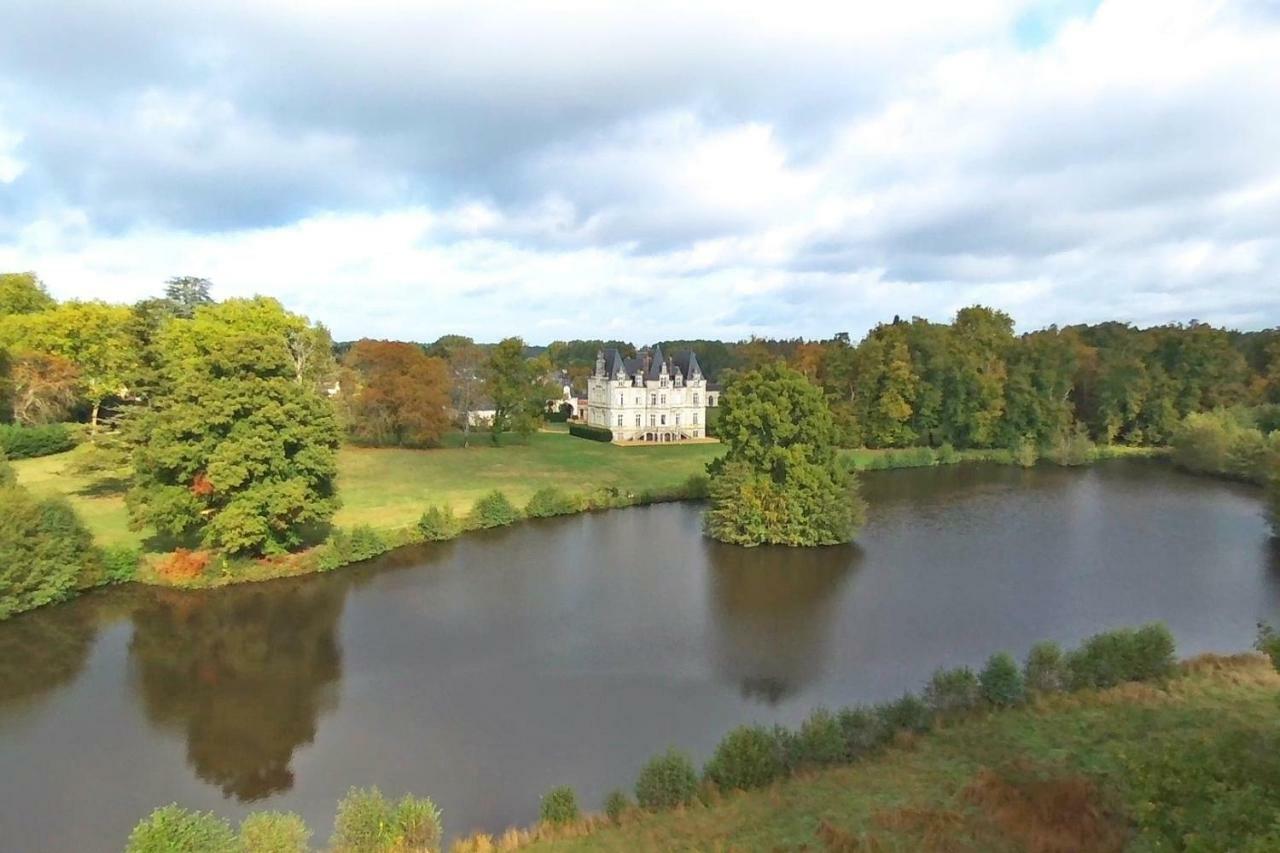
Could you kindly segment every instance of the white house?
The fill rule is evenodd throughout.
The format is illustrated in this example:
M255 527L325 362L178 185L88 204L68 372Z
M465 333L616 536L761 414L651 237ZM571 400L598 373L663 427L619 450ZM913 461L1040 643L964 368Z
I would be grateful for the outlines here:
M614 442L673 442L705 438L708 385L694 353L688 350L666 359L659 346L652 351L642 350L636 358L624 359L615 348L598 352L595 372L588 380L586 424L611 429Z

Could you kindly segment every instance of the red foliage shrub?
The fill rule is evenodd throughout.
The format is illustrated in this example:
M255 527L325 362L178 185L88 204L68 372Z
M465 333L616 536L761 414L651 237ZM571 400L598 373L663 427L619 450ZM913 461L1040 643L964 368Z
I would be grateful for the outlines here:
M180 548L161 560L157 567L157 572L163 577L173 580L188 580L196 578L202 574L209 562L210 556L208 552Z

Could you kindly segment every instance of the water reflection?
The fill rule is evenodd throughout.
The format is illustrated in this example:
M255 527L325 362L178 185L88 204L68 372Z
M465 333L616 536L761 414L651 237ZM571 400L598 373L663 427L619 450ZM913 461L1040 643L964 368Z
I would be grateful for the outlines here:
M810 549L772 548L743 548L707 540L704 545L713 631L712 647L718 670L739 687L744 698L775 705L821 674L828 658L831 626L838 599L836 593L850 576L862 554L856 546Z
M0 707L22 707L51 690L69 683L81 672L95 641L98 629L95 610L78 604L55 606L16 617L0 626Z
M188 761L198 776L241 801L252 801L291 789L294 779L291 763L295 749L314 740L319 716L335 707L335 688L341 673L341 653L335 634L345 595L345 583L264 584L199 593L159 592L135 612L135 633L129 648L131 675L151 722L181 729L186 736Z

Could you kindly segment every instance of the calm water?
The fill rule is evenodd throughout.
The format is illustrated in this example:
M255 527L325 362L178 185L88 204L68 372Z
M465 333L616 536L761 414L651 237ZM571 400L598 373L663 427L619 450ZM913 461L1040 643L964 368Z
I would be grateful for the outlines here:
M237 818L250 808L296 809L325 840L339 796L352 784L431 795L443 807L447 832L501 828L535 819L539 794L558 784L575 785L587 807L596 807L610 788L629 785L646 757L672 743L705 757L725 730L743 721L798 721L814 706L884 699L919 686L938 664L978 663L997 648L1021 654L1038 638L1070 642L1109 627L1162 618L1175 630L1181 654L1248 647L1256 620L1280 617L1280 553L1269 543L1254 490L1180 475L1157 463L1114 462L1086 470L957 467L868 474L863 479L873 516L857 547L794 552L719 546L701 539L697 506L667 505L537 523L396 556L388 561L327 576L201 593L118 588L0 624L0 848L6 850L119 850L137 818L170 800Z

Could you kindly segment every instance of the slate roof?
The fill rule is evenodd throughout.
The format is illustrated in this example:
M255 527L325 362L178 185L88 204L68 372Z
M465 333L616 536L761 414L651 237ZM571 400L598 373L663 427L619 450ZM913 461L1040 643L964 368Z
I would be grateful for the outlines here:
M611 378L615 377L620 369L630 378L634 378L638 373L643 375L646 381L656 381L661 376L661 366L666 363L668 375L674 379L677 369L686 380L690 380L694 374L702 372L695 353L691 351L682 351L671 357L665 357L659 345L651 351L642 349L636 357L624 359L616 348L607 349L602 352L605 368L605 375Z

